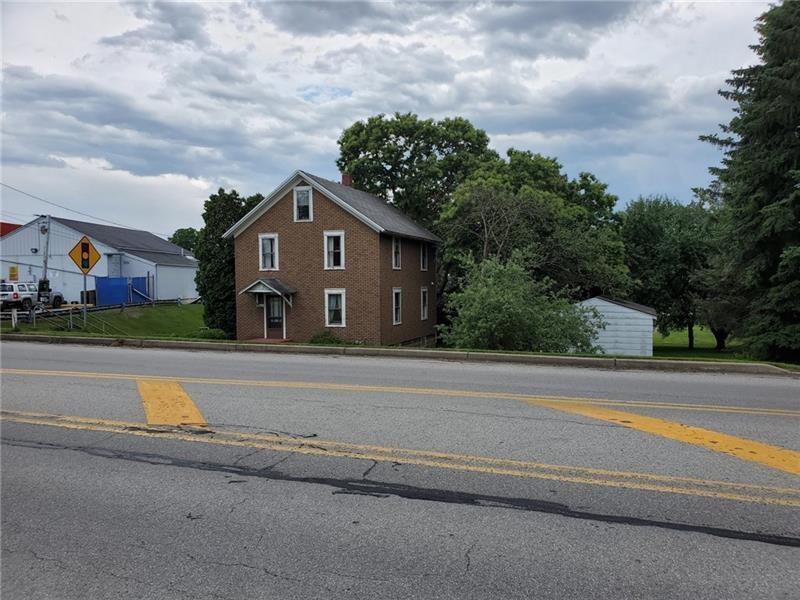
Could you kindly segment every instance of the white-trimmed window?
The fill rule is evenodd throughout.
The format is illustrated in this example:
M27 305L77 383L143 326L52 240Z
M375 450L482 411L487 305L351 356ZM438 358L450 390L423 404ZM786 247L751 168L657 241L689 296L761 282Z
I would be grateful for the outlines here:
M294 188L293 193L294 217L294 222L306 222L313 221L313 194L312 187L308 186L299 186Z
M324 231L324 268L327 270L340 270L345 268L345 236L344 231Z
M420 244L420 271L428 271L428 264L429 258L428 245L422 241Z
M429 304L429 298L428 287L423 286L420 290L420 300L421 320L428 320Z
M393 325L400 325L402 322L402 288L392 288L392 299L393 321Z
M392 237L392 267L395 271L401 269L401 238L397 237Z
M279 270L279 254L278 233L270 233L268 234L259 234L259 244L260 266L261 271Z
M345 289L325 289L325 323L326 327L346 327L346 293Z

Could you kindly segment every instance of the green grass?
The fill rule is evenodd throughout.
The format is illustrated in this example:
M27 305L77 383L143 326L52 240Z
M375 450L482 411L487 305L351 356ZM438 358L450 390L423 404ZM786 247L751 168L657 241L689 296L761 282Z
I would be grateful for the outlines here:
M740 344L735 340L729 340L727 349L721 352L715 350L716 343L714 337L709 330L696 327L694 331L695 341L695 347L692 351L688 347L688 330L675 331L664 337L658 331L654 332L654 357L660 358L706 360L752 360L740 352Z
M715 350L716 342L713 336L709 330L696 327L694 331L695 341L695 349L689 350L688 346L688 331L684 330L671 332L668 336L662 336L659 332L654 332L654 358L694 360L764 362L793 371L800 371L800 365L796 364L761 361L754 359L743 352L741 348L741 343L735 339L728 340L726 349L720 352Z
M203 305L169 305L128 307L124 311L116 309L89 314L89 327L87 332L76 327L81 322L80 311L76 310L73 317L76 328L70 331L65 328L66 318L57 323L38 320L36 329L27 324L20 324L19 333L52 335L145 338L158 338L230 342L234 340L208 339L208 330L203 326ZM666 336L654 333L654 358L671 359L729 361L755 361L741 352L739 344L734 339L725 352L714 351L715 341L709 330L695 328L695 350L688 350L688 335L686 330L673 332ZM768 363L784 368L800 371L800 365L776 363ZM0 332L7 333L12 331L8 322L4 321L0 326ZM429 348L442 351L465 349L447 348Z
M157 338L194 338L203 337L206 330L203 323L203 306L198 304L192 305L176 305L165 305L129 307L123 310L115 309L100 312L88 313L88 327L86 332L77 327L83 322L79 309L73 312L74 327L71 331L67 329L67 318L61 318L57 320L38 319L35 328L28 324L20 324L19 329L21 333L33 333L67 335L103 335L116 337ZM11 332L10 324L3 321L2 332Z

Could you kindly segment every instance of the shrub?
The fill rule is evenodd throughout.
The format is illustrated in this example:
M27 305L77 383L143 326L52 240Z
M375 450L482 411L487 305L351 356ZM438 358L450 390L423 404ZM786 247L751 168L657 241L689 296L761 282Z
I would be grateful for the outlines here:
M334 333L327 329L323 329L312 336L309 343L313 344L324 345L335 345L342 344L345 342L337 337Z
M451 325L440 328L443 341L450 346L481 349L550 352L595 352L592 340L601 324L595 312L578 306L562 295L553 292L549 281L534 281L514 258L505 263L491 258L478 264L470 263L462 291L450 295L446 306L452 315Z
M191 337L206 339L215 339L220 340L227 339L231 339L231 337L228 333L221 329L213 328L206 329L202 329Z

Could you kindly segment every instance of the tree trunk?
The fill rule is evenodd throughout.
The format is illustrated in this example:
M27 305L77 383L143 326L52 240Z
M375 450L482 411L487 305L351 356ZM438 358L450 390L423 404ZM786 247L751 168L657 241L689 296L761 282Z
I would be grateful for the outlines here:
M716 342L716 351L722 351L726 349L726 341L729 334L725 329L710 328L711 331L715 338Z
M691 320L688 324L688 346L689 350L693 350L694 348L694 336L693 325L695 324Z

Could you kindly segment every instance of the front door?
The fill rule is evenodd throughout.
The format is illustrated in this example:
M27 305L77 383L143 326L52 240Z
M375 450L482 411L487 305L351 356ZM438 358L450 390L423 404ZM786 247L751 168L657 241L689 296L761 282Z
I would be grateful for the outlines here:
M267 315L267 337L270 339L280 339L284 338L284 327L283 300L280 296L271 295L267 297L266 307Z

